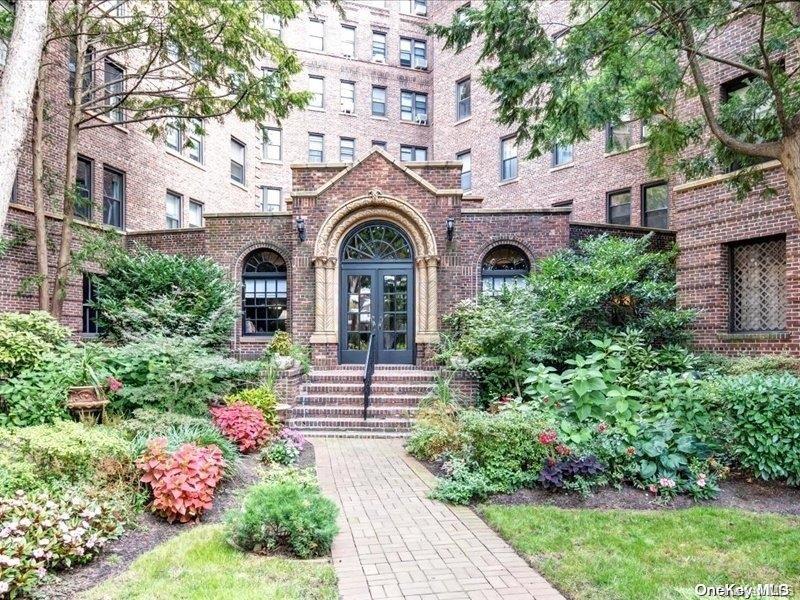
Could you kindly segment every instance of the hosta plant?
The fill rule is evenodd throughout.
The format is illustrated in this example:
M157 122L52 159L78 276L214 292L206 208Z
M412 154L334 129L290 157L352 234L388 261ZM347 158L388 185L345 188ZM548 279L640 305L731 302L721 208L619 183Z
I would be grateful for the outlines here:
M161 437L151 441L146 451L137 461L137 465L142 472L141 481L151 487L154 498L151 509L171 522L177 520L183 523L198 519L205 511L211 508L215 490L223 475L225 464L222 454L216 446L200 447L193 444L185 444L172 454L167 451L167 440Z
M299 456L300 452L294 444L287 440L282 438L278 438L273 441L262 451L261 458L265 463L270 464L291 465L295 463Z
M240 403L227 406L212 407L210 410L214 424L228 439L235 443L242 453L253 452L262 446L269 436L271 430L261 411L249 405Z

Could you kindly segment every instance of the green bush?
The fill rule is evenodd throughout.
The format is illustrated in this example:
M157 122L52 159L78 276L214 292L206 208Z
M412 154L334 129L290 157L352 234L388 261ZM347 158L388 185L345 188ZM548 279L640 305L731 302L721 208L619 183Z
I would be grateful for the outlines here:
M429 396L423 399L415 419L412 432L406 443L406 448L409 453L422 460L430 461L438 458L445 453L456 450L459 444L458 433L459 433L458 416L461 406L461 400L455 393L450 384L450 380L437 376L434 388Z
M122 420L116 425L129 440L141 436L155 437L164 436L173 428L179 426L210 424L208 417L197 417L175 412L166 412L150 409L137 409L132 412L131 418Z
M300 450L295 445L284 439L279 438L272 441L262 450L260 456L262 461L270 465L278 465L289 466L294 464L297 460L300 454Z
M800 385L800 378L789 374L773 375L748 374L737 377L722 378L718 383L718 403L717 408L726 420L727 426L719 435L725 442L732 458L744 469L766 480L785 480L794 485L800 484Z
M13 377L25 369L33 367L49 352L63 345L69 337L70 331L58 323L49 313L41 311L35 311L26 314L18 313L0 313L0 381Z
M287 551L300 558L310 558L329 554L334 536L339 531L336 522L338 510L334 503L323 496L317 487L312 487L289 481L277 483L263 483L250 488L244 498L241 510L233 512L228 518L227 529L229 538L235 546L249 551L264 552Z
M582 241L577 250L566 250L539 261L530 275L526 286L508 289L494 297L484 296L477 302L464 303L452 314L445 318L446 331L441 358L447 360L457 357L467 359L469 367L481 380L485 394L490 398L506 395L522 396L523 383L531 366L540 362L560 369L576 354L586 355L594 350L590 341L631 329L639 329L643 345L657 348L688 342L688 328L693 318L692 312L677 309L674 264L675 252L649 252L650 237L633 240L602 236Z
M291 337L287 332L280 331L275 333L270 343L265 350L264 357L269 364L274 365L276 357L291 357L301 368L305 374L310 370L311 362L310 349L294 343Z
M721 371L724 373L735 376L753 373L765 375L771 374L790 373L796 374L800 373L800 360L793 357L782 355L773 355L771 356L759 356L755 357L745 356L734 358L723 358L724 362Z
M277 396L274 390L268 386L262 386L258 388L251 388L245 389L225 397L225 403L229 405L240 403L248 404L260 410L263 414L266 421L270 426L274 426L278 424L277 406L278 402Z
M96 280L98 298L96 305L104 335L119 341L135 339L143 334L159 334L198 338L204 345L227 346L235 322L238 297L236 286L225 273L224 269L208 258L164 254L139 246L135 252L121 251L111 253L104 265L108 276Z
M210 352L197 338L169 337L150 336L118 348L110 349L106 362L106 369L123 383L124 387L110 398L112 408L124 414L129 414L137 408L150 408L196 415L205 415L210 401L220 398L238 388L251 384L258 378L261 365L256 361L241 362Z
M290 356L292 351L293 343L290 334L284 331L277 331L267 348L267 352L270 354L282 356Z

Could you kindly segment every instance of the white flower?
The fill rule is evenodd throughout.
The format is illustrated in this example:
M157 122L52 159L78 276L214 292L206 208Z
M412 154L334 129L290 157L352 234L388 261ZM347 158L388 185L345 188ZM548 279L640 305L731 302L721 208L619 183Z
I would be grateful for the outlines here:
M28 518L22 518L19 522L21 526L26 528L30 526L33 522Z
M697 481L697 485L702 488L706 486L706 480L703 478L699 478Z
M0 594L3 594L8 592L10 588L10 587L9 583L1 581L0 582Z
M45 552L42 548L37 548L33 550L32 554L36 559L41 558L44 556Z
M50 544L51 542L52 541L48 538L43 538L39 541L39 545L42 546L46 546Z

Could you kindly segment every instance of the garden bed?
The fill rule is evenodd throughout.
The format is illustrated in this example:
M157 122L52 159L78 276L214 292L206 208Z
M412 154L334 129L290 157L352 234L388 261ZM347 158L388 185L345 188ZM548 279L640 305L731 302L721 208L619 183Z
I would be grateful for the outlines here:
M62 572L55 576L52 582L36 591L36 597L51 600L74 598L81 592L88 590L111 578L124 573L138 557L154 549L174 537L186 532L187 526L177 523L170 524L148 510L141 513L136 527L108 545L103 552L92 562L74 569ZM202 524L221 523L225 513L237 505L241 492L259 481L263 467L257 454L242 456L236 476L221 487L215 498L213 507L203 515ZM313 446L309 441L305 446L295 465L299 468L314 467L315 458Z

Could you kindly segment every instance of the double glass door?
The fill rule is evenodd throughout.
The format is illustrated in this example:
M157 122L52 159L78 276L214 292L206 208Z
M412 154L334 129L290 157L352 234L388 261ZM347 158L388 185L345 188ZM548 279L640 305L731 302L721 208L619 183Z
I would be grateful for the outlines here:
M360 265L343 265L341 287L340 359L342 363L365 363L370 333L376 333L372 344L376 344L376 362L382 364L394 364L411 363L413 359L413 298L412 271L410 267L387 267Z

